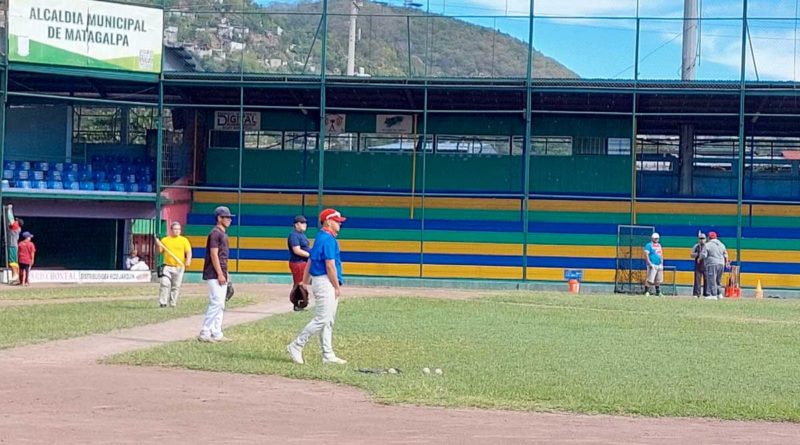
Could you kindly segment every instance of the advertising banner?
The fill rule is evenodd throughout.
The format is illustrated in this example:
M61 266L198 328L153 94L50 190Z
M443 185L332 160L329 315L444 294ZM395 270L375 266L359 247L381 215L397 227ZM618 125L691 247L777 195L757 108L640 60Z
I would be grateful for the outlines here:
M216 111L214 118L214 130L233 131L239 131L240 127L239 118L241 114L237 111ZM261 113L259 112L245 111L243 115L243 127L244 131L259 131L261 128Z
M414 132L413 115L398 115L378 114L376 120L376 132L379 133L402 134L410 134Z
M109 270L41 270L33 269L30 273L30 281L33 283L145 283L151 281L151 271Z
M161 73L163 23L163 11L159 9L90 0L11 0L9 4L9 61L21 62L149 73Z

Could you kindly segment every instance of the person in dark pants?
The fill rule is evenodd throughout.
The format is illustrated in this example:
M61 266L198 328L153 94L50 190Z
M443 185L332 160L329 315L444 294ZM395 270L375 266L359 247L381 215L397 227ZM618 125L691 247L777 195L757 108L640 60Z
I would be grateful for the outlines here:
M288 235L287 244L289 252L289 266L293 279L293 286L290 292L290 299L293 303L293 307L294 311L300 311L304 310L293 301L291 296L294 292L295 288L303 285L303 275L310 253L309 241L305 233L307 229L307 221L304 216L299 215L294 218L293 231Z
M30 286L30 272L35 260L36 248L32 241L33 235L29 232L23 232L21 236L21 240L18 245L18 256L20 271L19 280L21 286Z
M691 257L694 259L694 275L693 296L698 299L701 296L708 296L708 288L705 282L705 266L702 253L705 248L706 238L705 234L699 232L698 239L698 243L696 243L692 249Z

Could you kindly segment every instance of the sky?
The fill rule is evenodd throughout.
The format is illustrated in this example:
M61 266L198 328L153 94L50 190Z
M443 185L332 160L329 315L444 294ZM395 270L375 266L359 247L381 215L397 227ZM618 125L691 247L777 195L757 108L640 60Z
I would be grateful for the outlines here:
M633 79L634 75L637 15L639 19L639 79L680 79L682 32L683 0L534 0L534 48L555 59L585 78ZM746 42L746 77L752 80L800 81L800 28L798 24L800 0L748 0L749 38ZM696 75L698 80L740 80L743 0L701 0L700 40ZM455 17L508 34L527 42L530 0L415 0L423 5L420 9ZM383 0L391 5L402 5L403 0ZM275 0L257 0L264 5Z

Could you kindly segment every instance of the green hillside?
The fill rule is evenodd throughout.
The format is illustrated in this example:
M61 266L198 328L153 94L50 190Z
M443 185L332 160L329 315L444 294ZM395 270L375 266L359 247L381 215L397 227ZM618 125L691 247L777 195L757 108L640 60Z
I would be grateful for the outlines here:
M238 72L240 64L244 66L245 72L260 73L320 73L320 50L323 31L319 28L321 5L319 1L276 4L260 6L252 0L164 0L168 44L186 46L207 72ZM356 68L362 67L365 74L375 76L490 77L524 77L526 73L527 43L495 30L440 15L428 15L419 10L396 7L365 1L358 17L359 38L356 45ZM327 73L345 74L350 0L329 0ZM578 74L537 51L534 56L534 76L538 78L576 78ZM162 0L149 0L155 4L161 4Z

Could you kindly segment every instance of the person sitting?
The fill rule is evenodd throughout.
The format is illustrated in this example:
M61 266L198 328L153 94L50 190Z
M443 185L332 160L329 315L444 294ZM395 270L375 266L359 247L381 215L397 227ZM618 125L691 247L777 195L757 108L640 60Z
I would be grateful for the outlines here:
M138 257L138 252L135 248L130 251L129 255L125 261L125 270L144 271L149 270L147 264Z

